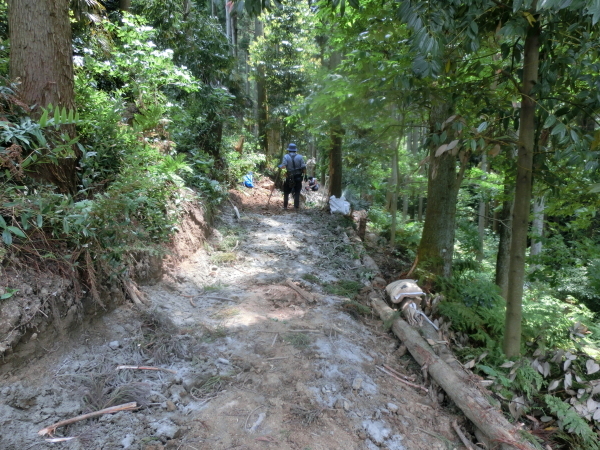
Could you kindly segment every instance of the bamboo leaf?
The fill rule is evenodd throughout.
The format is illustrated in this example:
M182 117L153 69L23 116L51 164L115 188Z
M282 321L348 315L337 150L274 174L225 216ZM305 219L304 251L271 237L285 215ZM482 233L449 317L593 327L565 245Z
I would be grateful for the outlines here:
M48 119L49 112L48 109L44 109L43 112L42 116L40 117L39 122L40 127L44 128L46 126Z
M12 234L7 229L3 229L5 230L2 233L2 238L5 244L7 245L11 245L12 243Z
M24 238L26 238L26 235L18 228L13 226L9 226L5 228L17 236Z

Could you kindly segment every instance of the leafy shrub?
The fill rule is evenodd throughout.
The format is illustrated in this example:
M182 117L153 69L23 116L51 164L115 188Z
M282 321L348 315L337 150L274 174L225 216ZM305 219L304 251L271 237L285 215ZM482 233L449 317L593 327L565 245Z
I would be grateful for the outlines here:
M255 171L259 165L266 163L265 155L261 153L254 153L250 151L240 154L234 150L232 150L226 153L227 169L227 178L230 185L235 185L240 183L244 175L250 171Z

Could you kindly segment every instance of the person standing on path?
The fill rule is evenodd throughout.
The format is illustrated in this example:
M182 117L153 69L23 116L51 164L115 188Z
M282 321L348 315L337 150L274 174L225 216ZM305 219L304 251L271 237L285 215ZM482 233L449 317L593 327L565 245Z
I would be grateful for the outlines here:
M287 147L288 153L282 158L282 163L278 166L280 169L285 167L287 172L286 179L284 185L284 209L288 209L289 194L293 193L295 211L299 211L300 195L302 184L303 176L306 170L306 165L303 159L302 155L297 154L297 148L295 144L291 143Z

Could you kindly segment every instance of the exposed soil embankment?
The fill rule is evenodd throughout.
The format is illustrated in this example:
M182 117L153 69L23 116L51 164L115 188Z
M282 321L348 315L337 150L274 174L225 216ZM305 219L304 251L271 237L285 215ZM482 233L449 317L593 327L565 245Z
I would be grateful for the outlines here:
M14 255L0 270L0 294L13 293L9 298L0 301L0 374L7 373L56 347L69 333L81 331L85 324L98 318L127 301L127 292L121 283L107 279L95 283L102 305L93 300L89 292L89 281L85 275L78 274L66 264L31 264L31 258L23 261ZM139 284L154 284L162 279L165 269L190 256L204 241L209 233L209 227L198 204L188 203L185 207L179 232L174 236L167 250L167 255L163 257L140 253L136 254L128 275Z

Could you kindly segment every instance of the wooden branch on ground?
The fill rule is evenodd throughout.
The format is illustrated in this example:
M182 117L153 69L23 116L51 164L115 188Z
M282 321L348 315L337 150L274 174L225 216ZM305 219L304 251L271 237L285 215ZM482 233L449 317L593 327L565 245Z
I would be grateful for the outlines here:
M133 410L138 408L137 403L135 402L130 402L125 404L115 406L107 408L94 412L77 416L73 418L61 421L54 424L39 431L38 430L38 435L45 436L43 435L48 435L52 436L57 428L81 421L92 418L107 414L113 414L122 411Z
M291 279L286 279L285 284L299 294L302 298L311 303L316 301L315 297L296 285Z
M126 289L127 293L133 302L140 307L149 306L150 302L146 298L144 293L138 289L137 285L131 280L124 280L123 282Z
M238 209L230 199L229 200L234 210L238 221L240 220L240 214Z
M513 425L502 415L501 411L491 405L480 389L464 381L446 362L436 355L427 342L420 336L418 332L400 318L396 318L393 322L392 327L393 332L402 342L420 366L426 366L429 374L463 412L468 419L487 437L493 442L500 443L502 450L534 450L534 447L520 436L521 431ZM387 305L381 298L372 298L372 305L384 321L389 320L394 314L394 310Z
M458 425L456 421L452 421L452 426L455 431L459 437L460 439L468 450L483 450L478 446L472 443L464 434Z
M139 370L147 370L162 371L177 374L177 372L173 370L169 369L150 366L145 366L125 365L120 365L116 367L116 370L130 369Z
M378 369L384 373L385 373L398 381L415 388L422 390L426 393L428 392L428 389L424 387L407 381L400 378L391 372L382 367L376 366L377 368Z
M409 377L400 373L389 366L385 364L383 364L383 367L396 375L408 381L414 382L416 377L415 376Z

